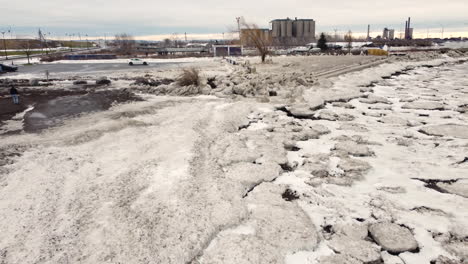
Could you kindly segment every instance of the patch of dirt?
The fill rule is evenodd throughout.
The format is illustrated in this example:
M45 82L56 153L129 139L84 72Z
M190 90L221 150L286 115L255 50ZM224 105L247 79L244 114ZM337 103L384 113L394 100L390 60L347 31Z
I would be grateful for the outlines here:
M427 179L413 178L413 180L417 180L421 181L425 183L425 187L429 188L441 193L449 193L438 186L437 184L440 183L452 184L457 182L460 180L458 179L447 180L431 179Z
M288 188L288 190L287 188L283 194L282 193L282 198L287 201L291 202L291 201L299 199L300 196L296 193L298 192L292 190Z

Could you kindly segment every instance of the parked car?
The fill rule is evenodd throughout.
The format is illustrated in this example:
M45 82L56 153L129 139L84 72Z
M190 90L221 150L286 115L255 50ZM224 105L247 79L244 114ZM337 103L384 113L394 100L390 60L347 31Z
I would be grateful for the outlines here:
M148 63L146 61L135 58L134 59L130 59L128 64L131 66L136 65L148 65Z
M18 69L18 67L14 66L9 66L4 64L0 64L0 72L16 72Z

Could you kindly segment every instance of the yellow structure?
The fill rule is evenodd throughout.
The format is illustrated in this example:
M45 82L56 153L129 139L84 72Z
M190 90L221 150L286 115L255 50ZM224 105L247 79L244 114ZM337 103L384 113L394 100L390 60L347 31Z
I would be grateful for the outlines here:
M389 55L388 51L387 51L380 49L369 49L368 51L367 49L368 55L379 56L387 56Z

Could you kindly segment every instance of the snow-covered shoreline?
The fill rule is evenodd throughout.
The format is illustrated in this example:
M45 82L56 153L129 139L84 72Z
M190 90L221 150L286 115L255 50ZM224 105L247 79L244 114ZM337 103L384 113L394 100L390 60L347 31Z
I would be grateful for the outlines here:
M0 137L0 228L3 232L0 241L0 260L7 263L51 263L70 262L93 263L350 263L443 263L444 258L461 262L467 259L468 215L466 209L468 139L462 135L468 131L466 71L468 64L459 62L464 58L439 57L433 60L395 61L332 77L320 77L310 72L321 67L289 57L276 64L257 66L258 76L242 76L239 68L208 69L209 75L217 75L217 91L210 96L177 97L152 95L153 88L135 88L144 100L114 105L108 110L84 114L63 120L62 124L35 134L21 133ZM258 90L246 85L236 91L239 79ZM269 90L277 92L277 96L267 96ZM370 61L349 64L356 67ZM118 84L113 89L122 89L123 83Z

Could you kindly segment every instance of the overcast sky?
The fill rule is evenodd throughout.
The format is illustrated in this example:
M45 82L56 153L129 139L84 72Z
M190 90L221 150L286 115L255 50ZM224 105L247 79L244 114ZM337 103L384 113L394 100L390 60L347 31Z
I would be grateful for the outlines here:
M0 30L11 28L17 35L32 34L40 27L45 31L57 36L63 36L67 33L79 33L93 36L112 35L118 32L127 32L136 36L165 35L176 33L201 34L215 34L236 29L235 16L242 16L248 21L267 28L270 20L277 18L314 18L317 24L317 31L333 32L334 27L343 32L349 29L355 32L365 32L368 24L372 24L372 31L379 32L386 26L399 30L404 27L404 20L411 15L416 32L425 33L428 28L431 35L439 34L443 25L447 34L468 34L468 0L398 0L386 1L364 0L345 1L339 0L271 0L267 1L243 0L230 1L214 0L57 0L0 0Z

